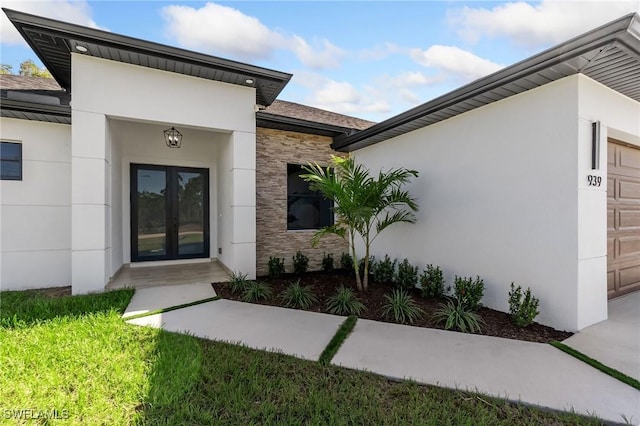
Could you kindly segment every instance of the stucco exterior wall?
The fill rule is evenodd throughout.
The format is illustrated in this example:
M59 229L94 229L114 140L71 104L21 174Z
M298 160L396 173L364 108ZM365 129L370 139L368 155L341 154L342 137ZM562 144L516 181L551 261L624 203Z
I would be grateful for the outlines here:
M325 253L333 253L335 266L338 266L341 253L348 251L347 245L343 239L333 236L324 237L316 248L312 248L311 241L314 230L287 231L287 164L305 165L310 162L327 165L332 155L339 155L330 148L331 138L320 136L257 127L256 134L257 145L256 150L256 229L257 234L256 265L257 275L265 275L268 271L267 265L270 256L284 257L286 272L292 272L292 256L299 250L309 257L309 270L320 270L322 258Z
M69 285L71 281L71 154L71 127L67 125L6 118L0 118L0 136L3 141L22 143L23 166L22 181L0 181L0 286L1 290L18 290Z
M578 78L573 76L480 108L450 119L357 151L353 155L373 171L395 167L418 169L420 175L408 188L421 205L417 223L397 225L384 231L373 246L373 254L379 257L387 253L392 257L407 258L416 265L437 264L443 268L447 284L453 284L454 276L482 276L486 286L483 304L493 308L508 312L508 290L511 282L530 288L541 301L539 322L562 329L575 330L585 324L578 321L578 148Z

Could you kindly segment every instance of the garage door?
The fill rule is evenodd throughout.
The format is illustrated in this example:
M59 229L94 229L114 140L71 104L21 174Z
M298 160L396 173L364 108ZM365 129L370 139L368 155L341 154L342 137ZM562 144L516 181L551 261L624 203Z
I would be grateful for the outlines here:
M640 150L609 138L608 147L608 185L607 189L608 201L608 297L612 298L620 296L636 290L640 290Z

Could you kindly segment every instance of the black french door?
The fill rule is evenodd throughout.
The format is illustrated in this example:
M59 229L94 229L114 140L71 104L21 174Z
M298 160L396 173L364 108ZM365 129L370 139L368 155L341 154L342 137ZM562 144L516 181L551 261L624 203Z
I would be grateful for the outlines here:
M131 261L144 261L201 258L209 257L209 169L167 166L131 164Z

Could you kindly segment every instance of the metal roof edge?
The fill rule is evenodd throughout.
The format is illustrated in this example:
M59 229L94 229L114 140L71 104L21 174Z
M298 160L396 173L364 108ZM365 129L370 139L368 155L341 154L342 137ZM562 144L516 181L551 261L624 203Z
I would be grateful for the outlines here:
M281 91L292 78L292 74L223 58L150 41L83 26L62 21L39 16L7 8L1 8L5 14L45 65L47 61L25 35L22 29L22 25L40 28L54 33L63 34L76 40L122 47L154 56L167 57L213 67L225 70L249 75L258 78L280 82L282 86ZM65 86L59 77L56 77L55 71L47 67L61 87Z
M361 141L415 120L431 113L455 104L513 81L533 74L543 69L548 68L599 46L603 46L614 41L619 41L629 48L628 38L635 35L630 33L629 29L636 20L640 22L640 15L636 13L631 13L573 38L569 40L493 73L489 75L473 81L463 86L379 123L369 128L351 135L335 137L332 149L343 151L349 151L349 147ZM363 144L360 148L370 144Z
M282 129L282 127L289 127L292 129L297 127L301 127L313 134L321 134L319 135L334 137L340 135L349 134L355 131L355 129L329 124L274 114L263 111L258 111L256 114L257 127L262 127L278 129ZM270 126L271 123L279 126L280 127Z
M36 113L66 117L71 117L71 107L66 105L51 105L3 98L0 101L0 110L7 110Z

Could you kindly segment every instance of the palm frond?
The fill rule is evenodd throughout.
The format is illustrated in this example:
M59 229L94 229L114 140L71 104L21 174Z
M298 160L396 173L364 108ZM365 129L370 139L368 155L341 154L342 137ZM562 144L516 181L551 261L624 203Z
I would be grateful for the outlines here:
M331 234L341 236L339 237L346 238L346 229L342 226L334 224L330 226L322 228L318 230L314 233L311 241L312 247L316 247L322 237L326 236Z

